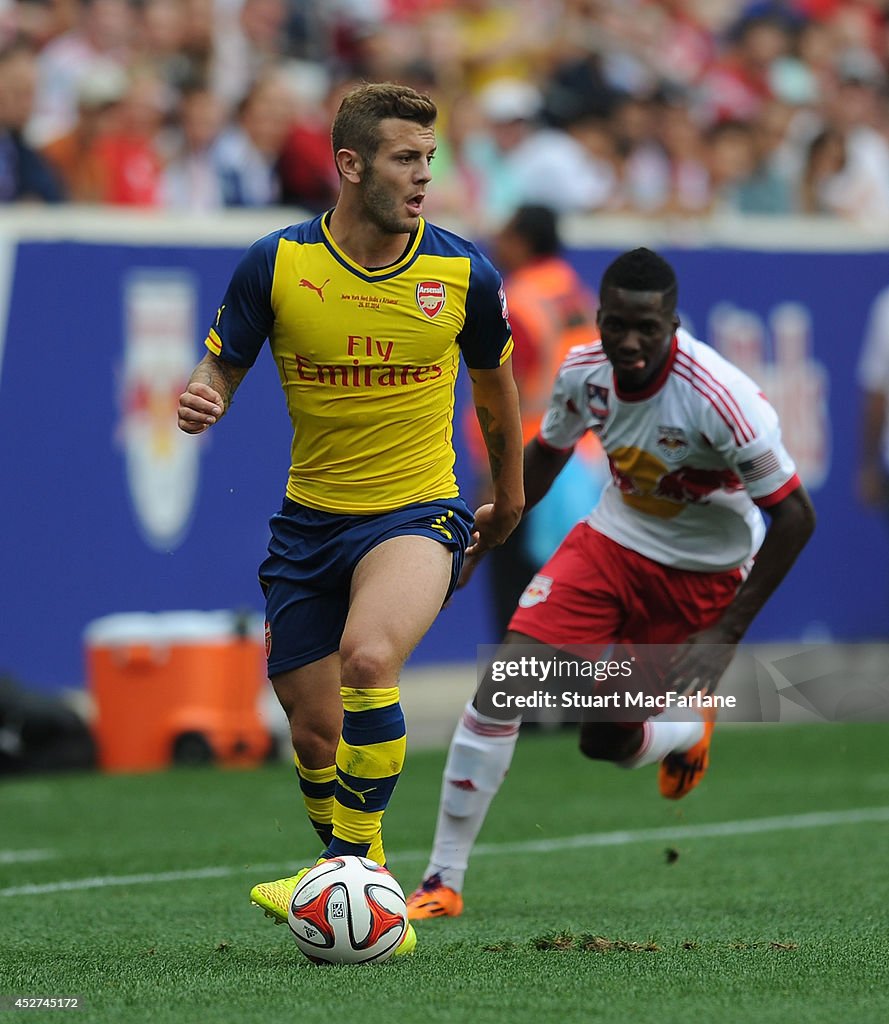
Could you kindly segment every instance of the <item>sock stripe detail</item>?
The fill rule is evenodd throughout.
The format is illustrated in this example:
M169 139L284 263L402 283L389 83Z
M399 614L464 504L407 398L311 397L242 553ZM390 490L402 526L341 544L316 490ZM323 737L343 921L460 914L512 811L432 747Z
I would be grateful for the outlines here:
M311 782L302 778L298 779L301 792L306 800L322 800L332 797L334 793L336 780L335 773L329 782L319 783Z
M385 778L374 778L360 777L338 770L337 779L336 801L345 808L371 815L384 810L387 806L399 778L398 774Z
M299 760L298 755L294 754L294 763L296 771L300 778L310 782L319 783L327 782L333 779L335 772L335 766L331 765L318 769L310 769L301 764Z
M398 686L386 688L356 688L343 686L340 690L345 712L364 712L384 708L398 703L400 692Z
M361 843L349 842L333 835L325 853L329 857L354 855L353 856L367 857L370 850L371 842Z
M497 724L481 722L475 717L464 711L462 719L462 723L465 728L476 735L488 737L510 737L518 734L520 727L520 722L508 722Z
M406 737L403 733L399 738L384 743L364 745L349 744L345 739L341 740L337 750L337 772L338 776L345 772L355 777L370 780L384 779L398 774L403 767L406 751Z
M310 815L309 818L310 823L324 845L327 846L330 842L332 838L332 823L329 821L321 821L317 820Z
M333 826L333 837L328 848L333 854L337 852L354 852L342 850L338 845L345 843L362 846L372 851L369 855L358 853L358 855L368 855L380 864L385 863L381 837L381 824L384 811L369 812L363 808L357 811L338 802L336 819Z
M352 711L344 711L342 735L344 741L352 746L380 745L397 740L405 735L405 718L399 702L386 707L370 709L358 712Z
M317 769L308 769L300 763L298 755L294 754L294 764L302 797L310 822L324 842L329 835L332 820L336 779L336 764Z

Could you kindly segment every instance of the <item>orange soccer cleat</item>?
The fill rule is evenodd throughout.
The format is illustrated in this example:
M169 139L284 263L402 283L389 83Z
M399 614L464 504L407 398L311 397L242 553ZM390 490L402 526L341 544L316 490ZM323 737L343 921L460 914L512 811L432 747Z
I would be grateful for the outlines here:
M697 786L706 772L709 764L710 745L716 719L716 710L701 711L704 722L704 734L698 742L686 751L675 751L664 757L660 764L658 782L661 795L667 799L678 800L685 796Z
M440 917L455 917L461 915L463 908L463 900L460 893L444 885L439 875L435 874L424 880L421 885L406 899L409 920L419 920Z

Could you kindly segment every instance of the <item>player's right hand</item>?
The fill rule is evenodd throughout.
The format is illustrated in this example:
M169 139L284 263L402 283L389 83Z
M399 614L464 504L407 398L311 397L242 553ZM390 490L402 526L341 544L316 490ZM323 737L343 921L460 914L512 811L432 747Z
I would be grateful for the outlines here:
M217 391L205 384L193 380L179 397L178 416L178 427L188 434L198 434L206 430L220 419L224 410L223 398Z

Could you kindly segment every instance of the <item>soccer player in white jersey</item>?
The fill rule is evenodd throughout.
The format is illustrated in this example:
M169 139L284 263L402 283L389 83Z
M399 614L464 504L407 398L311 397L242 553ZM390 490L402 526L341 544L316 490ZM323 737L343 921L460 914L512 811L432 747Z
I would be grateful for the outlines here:
M573 529L523 593L496 658L508 660L517 645L541 644L552 650L617 643L681 645L670 683L712 693L746 629L788 571L813 531L815 510L782 443L777 415L752 379L678 326L676 277L670 264L644 247L618 256L602 277L598 318L601 341L572 349L561 366L539 435L525 447L526 511L544 496L587 430L597 434L609 458L612 479L591 515ZM469 855L493 798L509 769L521 718L503 719L479 711L479 696L467 705L453 737L445 770L434 847L421 885L407 900L412 920L461 914L463 885ZM706 770L715 715L669 709L643 722L584 721L579 735L582 754L630 768L659 763L659 791L669 799L681 798L697 785Z

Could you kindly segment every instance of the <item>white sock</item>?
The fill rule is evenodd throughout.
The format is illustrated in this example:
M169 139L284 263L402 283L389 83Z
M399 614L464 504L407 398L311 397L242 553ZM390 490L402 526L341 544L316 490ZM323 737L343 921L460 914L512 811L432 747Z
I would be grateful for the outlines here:
M674 708L643 722L643 741L637 753L631 758L621 763L621 767L632 769L659 762L671 752L688 750L704 736L704 721L696 715L690 718L687 710Z
M461 892L470 854L489 808L509 768L519 733L520 718L504 721L481 714L469 702L453 735L444 772L437 825L432 853L423 879L438 873L444 885Z

